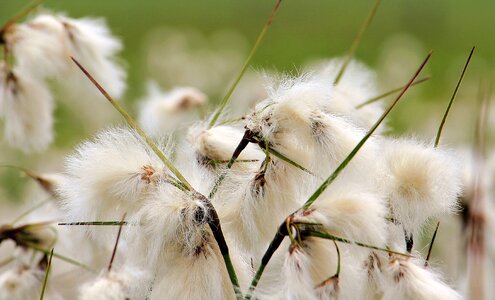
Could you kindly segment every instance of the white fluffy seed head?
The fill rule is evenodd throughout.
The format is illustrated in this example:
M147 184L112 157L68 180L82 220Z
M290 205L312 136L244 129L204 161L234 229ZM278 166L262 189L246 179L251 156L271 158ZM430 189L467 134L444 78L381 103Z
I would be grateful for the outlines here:
M290 129L297 130L300 125L305 132L311 125L311 115L313 111L324 109L331 99L332 89L330 85L324 85L321 81L306 75L298 78L283 78L279 82L268 88L269 97L265 100L257 104L253 112L246 117L246 127L252 131L259 134L275 144L279 135L287 134Z
M142 263L156 268L156 262L161 258L179 253L185 256L190 256L201 252L202 248L210 237L206 223L210 217L210 213L208 208L200 196L196 194L186 193L170 185L161 185L158 190L143 203L140 209L134 217L132 221L140 226L129 226L127 234L131 240L138 239L142 239L140 251L148 253L146 257L141 259ZM132 259L140 260L139 256Z
M114 272L112 271L99 277L94 281L83 285L80 289L79 294L79 300L126 300L130 299L130 290L131 278L127 274L120 272Z
M70 221L87 221L120 220L126 212L130 215L139 209L141 203L148 193L153 192L159 184L163 184L166 176L162 163L147 145L142 142L139 136L130 129L114 128L99 133L94 140L86 142L78 146L76 153L66 158L66 180L61 184L60 193L64 199L64 204ZM96 233L94 226L89 226L90 232ZM100 227L97 232L103 232Z
M199 161L208 160L219 161L224 162L230 160L236 148L240 142L244 134L244 130L226 125L217 126L207 129L203 124L199 124L190 128L188 135L189 142L197 153ZM249 144L238 157L238 160L256 160L260 161L256 165L260 164L264 157L264 153L255 145ZM234 165L234 168L238 168L245 169L251 165L244 162L239 162Z
M38 299L41 292L42 283L44 276L44 272L40 269L33 269L21 266L6 271L0 275L0 299L5 300L13 300Z
M91 18L74 19L58 14L41 13L25 23L13 26L8 30L5 39L7 44L12 51L19 69L38 79L51 78L63 79L58 81L61 85L77 95L97 96L101 97L97 89L86 79L84 74L79 69L70 59L71 55L77 59L112 96L116 98L121 97L126 87L125 81L126 77L125 71L115 60L115 55L122 50L121 41L111 34L104 20Z
M280 299L316 299L314 284L312 279L310 270L311 266L311 258L306 254L304 249L297 245L294 245L289 247L282 270L282 273L285 278L285 283L282 289L276 297Z
M384 267L383 300L402 299L410 300L417 299L451 300L462 298L455 290L442 281L441 277L430 268L427 269L422 266L422 262L402 258L392 257L389 263Z
M122 49L122 42L116 37L111 32L103 18L90 18L72 19L58 14L57 18L63 25L67 48L69 53L100 83L111 96L117 99L122 96L126 88L126 79L127 75L124 69L116 60L116 56ZM62 83L74 94L102 97L99 92L80 70L76 65L70 62L69 67L69 72Z
M381 185L388 196L391 211L393 215L404 227L407 232L415 233L428 218L451 213L456 210L458 197L461 192L461 171L455 158L451 153L445 150L411 140L396 140L385 142L383 152L386 176Z
M322 224L329 233L359 242L370 244L377 246L382 247L386 241L387 235L387 223L386 219L388 211L386 206L385 199L378 194L364 191L359 191L359 187L346 186L345 190L330 190L324 193L307 211L298 213L295 220L308 221Z
M10 145L25 152L40 151L46 149L53 139L53 119L52 115L53 111L53 99L51 94L47 87L44 83L33 78L23 72L14 71L7 73L3 72L0 85L0 112L2 112L4 123L5 138ZM3 67L0 71L6 71Z
M69 53L67 49L66 44L63 25L56 16L48 14L41 14L34 17L26 23L12 26L7 32L5 36L6 43L11 50L16 60L17 67L21 70L36 78L57 77L62 73L67 71L69 60Z
M154 82L148 83L148 94L141 102L139 120L140 123L147 132L154 136L160 136L173 131L187 124L195 119L194 109L207 105L208 97L201 91L193 87L178 87L166 92L161 90L159 86Z

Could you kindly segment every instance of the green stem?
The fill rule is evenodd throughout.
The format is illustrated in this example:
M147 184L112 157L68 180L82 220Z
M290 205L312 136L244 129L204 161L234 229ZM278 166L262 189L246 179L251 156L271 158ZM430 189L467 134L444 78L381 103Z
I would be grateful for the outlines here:
M456 86L450 100L446 110L444 114L436 136L434 147L436 148L439 144L443 128L450 110L454 100L456 96L461 83L464 77L466 71L471 59L475 49L475 47L472 47L471 51L468 57Z
M306 168L296 162L285 155L270 147L266 144L266 142L255 137L254 136L253 141L253 142L257 143L260 148L264 151L268 151L271 154L285 162L286 162L295 167L313 176L318 177L318 176Z
M437 224L434 233L432 237L431 243L430 243L426 259L425 263L425 267L427 267L429 262L430 257L433 247L433 245L435 241L437 234L439 228L440 222L437 222Z
M44 280L40 297L40 300L43 300L46 289L47 284L50 270L51 268L52 259L54 252L54 248L52 248L50 252L50 254L46 270Z
M247 146L249 144L253 134L249 131L246 131L243 136L243 137L234 151L231 158L227 164L226 168L227 169L222 171L219 177L214 184L213 188L212 189L209 194L208 198L211 200L218 190L218 189L225 178L227 174L227 172L233 165L236 161L236 160L242 152Z
M394 101L382 115L372 127L360 141L351 152L344 160L335 170L318 188L310 197L306 202L303 207L303 209L308 209L316 200L337 177L346 167L361 148L387 116L402 97L417 77L421 71L428 61L431 56L431 52L430 52L417 70L413 76L399 94Z
M245 298L247 300L251 299L254 291L255 290L268 263L275 252L279 247L288 233L285 220L279 227L276 234L274 238L268 247L263 257L255 275L253 278Z
M333 241L336 249L338 260L337 270L335 275L333 276L338 277L339 277L340 272L341 268L341 257L340 250L335 240Z
M278 0L273 10L272 11L270 16L262 30L258 36L256 41L241 69L241 70L233 83L226 94L221 101L219 107L213 116L209 124L210 128L214 126L223 111L229 102L229 100L235 89L239 83L246 71L252 59L258 48L266 33L272 22L275 15L278 10L282 0Z
M117 226L128 225L128 222L122 221L90 221L86 222L84 221L82 222L76 222L64 223L66 222L59 223L56 225L65 226Z

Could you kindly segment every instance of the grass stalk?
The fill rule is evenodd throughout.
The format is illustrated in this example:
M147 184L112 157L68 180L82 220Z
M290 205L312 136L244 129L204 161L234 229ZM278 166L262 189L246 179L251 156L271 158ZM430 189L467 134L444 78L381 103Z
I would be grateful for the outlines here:
M466 71L473 55L476 47L472 47L472 48L465 64L461 74L455 88L443 117L439 127L437 133L434 146L435 148L438 147L440 140L442 132L444 126L454 100L457 94L459 88L464 77Z
M62 222L57 224L57 225L62 226L116 226L129 225L128 222L122 221L89 221L87 222Z
M40 300L43 300L46 289L47 284L50 270L51 268L52 259L54 252L54 248L52 248L50 252L48 263L46 268L44 281L43 283L42 290L40 296Z
M440 222L437 222L437 224L430 243L427 255L424 266L427 267L429 262L430 257L437 234L439 228Z
M122 218L121 223L119 227L116 239L112 252L111 258L108 265L107 271L110 272L112 268L113 262L115 258L119 242L121 235L122 229L124 224L125 216L126 218L126 214L125 212Z
M406 257L414 257L410 254L404 253L392 250L385 248L375 246L359 242L357 242L341 237L337 236L327 233L315 230L307 230L302 233L306 236L316 237L335 241L344 243L351 244L370 249L389 253Z

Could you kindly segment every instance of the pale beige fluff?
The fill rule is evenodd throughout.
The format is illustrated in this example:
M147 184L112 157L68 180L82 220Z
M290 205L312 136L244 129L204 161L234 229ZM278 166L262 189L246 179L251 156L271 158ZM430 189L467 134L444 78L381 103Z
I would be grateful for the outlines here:
M22 24L16 25L10 28L6 36L6 42L13 52L18 68L37 78L58 78L60 84L68 88L73 94L94 96L100 94L97 90L85 77L78 67L70 60L70 56L75 57L113 97L118 98L122 96L126 86L126 71L115 61L115 57L122 49L121 41L112 35L103 19L88 18L74 19L58 14L42 13Z
M131 292L130 290L131 280L131 276L123 272L119 272L111 271L100 276L92 282L87 283L82 286L79 291L79 300L126 300L130 299Z
M168 299L235 299L235 295L233 287L228 276L227 271L223 259L213 238L209 236L202 248L199 252L188 256L178 252L168 254L166 259L162 263L162 267L156 278L156 279L150 299L163 299L164 296ZM239 264L239 257L236 257L236 253L231 249L231 255L234 260L235 269L237 274L244 282L243 289L247 289L246 280L246 263Z
M15 300L38 299L40 298L43 282L45 275L45 271L37 268L31 268L23 266L17 266L0 274L0 300ZM62 299L58 293L50 287L49 283L45 292L45 298L48 299L60 300Z
M198 117L196 111L198 108L206 105L208 101L207 95L193 87L177 87L169 91L162 91L156 82L150 82L148 85L148 93L146 97L141 100L140 107L139 121L145 131L154 136L160 136L174 131L186 125Z
M53 139L53 119L52 115L53 109L53 99L50 92L44 83L37 80L22 72L14 71L14 72L3 74L0 79L4 79L0 85L1 98L0 100L1 112L3 113L5 138L10 145L25 152L40 151L46 149Z
M93 140L85 142L78 146L75 153L66 159L66 173L67 177L60 187L60 193L63 197L68 220L75 222L82 221L101 221L120 220L125 212L131 214L139 209L141 203L146 195L154 190L158 185L163 184L166 176L162 162L145 143L141 141L140 137L130 129L120 128L113 128L100 132ZM94 226L89 226L88 231L96 233ZM98 233L104 232L105 228L98 228Z
M461 180L462 172L454 156L446 150L421 143L414 140L391 140L384 143L383 155L386 175L380 185L388 196L391 211L393 215L404 227L407 231L412 233L420 229L421 225L429 218L450 213L456 210L458 198L461 192Z
M65 30L65 36L68 52L84 66L87 70L105 89L111 96L117 99L121 97L125 91L127 74L121 64L117 62L116 57L122 49L122 42L115 36L111 32L103 18L87 18L75 19L66 17L61 15L56 16L63 25ZM100 93L79 69L76 65L70 62L69 67L69 71L62 82L72 93L101 97Z
M410 259L392 257L390 261L384 268L383 281L383 300L400 299L409 300L439 300L462 299L462 297L452 288L442 281L441 277L430 268L425 268L422 261L417 261Z
M37 78L55 77L66 71L70 62L69 55L64 34L64 27L59 21L57 17L49 14L41 14L34 17L25 23L12 26L7 32L5 39L15 58L17 67L21 70Z
M210 213L204 201L196 194L186 193L174 187L165 185L159 187L158 191L151 195L141 206L138 212L133 219L137 226L128 227L128 235L130 239L141 238L145 241L139 247L143 247L148 254L144 261L151 266L163 255L178 253L182 253L187 256L192 255L209 239L210 234L206 223Z
M278 299L293 299L295 300L316 299L316 295L314 287L315 286L311 277L310 266L311 268L311 259L304 249L297 245L295 246L291 246L287 252L284 264L281 271L281 274L284 278L284 284L282 288L275 297Z

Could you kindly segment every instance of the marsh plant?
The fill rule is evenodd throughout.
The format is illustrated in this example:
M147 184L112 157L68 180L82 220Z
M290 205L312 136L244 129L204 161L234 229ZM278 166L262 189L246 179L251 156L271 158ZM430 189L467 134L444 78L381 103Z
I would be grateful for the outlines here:
M214 109L208 109L209 97L196 87L180 86L165 90L152 81L139 106L139 117L134 119L117 100L125 90L126 71L117 60L123 45L101 18L75 19L60 13L38 9L39 0L2 26L0 41L5 53L0 68L0 115L3 119L4 137L10 146L29 152L45 150L53 140L54 87L78 96L102 99L97 105L112 105L127 124L104 129L88 140L80 143L64 160L65 170L55 174L19 169L42 186L49 199L40 201L13 220L2 220L0 244L9 248L1 262L0 299L313 299L452 299L488 297L486 281L491 279L486 262L492 250L483 237L490 228L489 185L481 181L479 162L483 159L483 132L486 108L481 110L473 165L465 167L466 157L440 143L447 116L475 48L470 53L443 119L438 121L438 134L429 140L387 136L386 117L412 87L428 79L420 76L432 53L427 54L422 64L410 71L410 80L397 83L398 89L385 93L379 90L375 73L352 56L379 6L377 0L346 56L329 59L307 68L298 75L272 74L264 76L264 98L238 116L228 115L229 108L245 104L229 101L281 5L278 0L238 75ZM432 238L431 221L464 211L468 266L465 288L446 279L428 260L439 225ZM429 248L422 249L416 245L426 238ZM383 97L393 94L395 98L386 104Z

